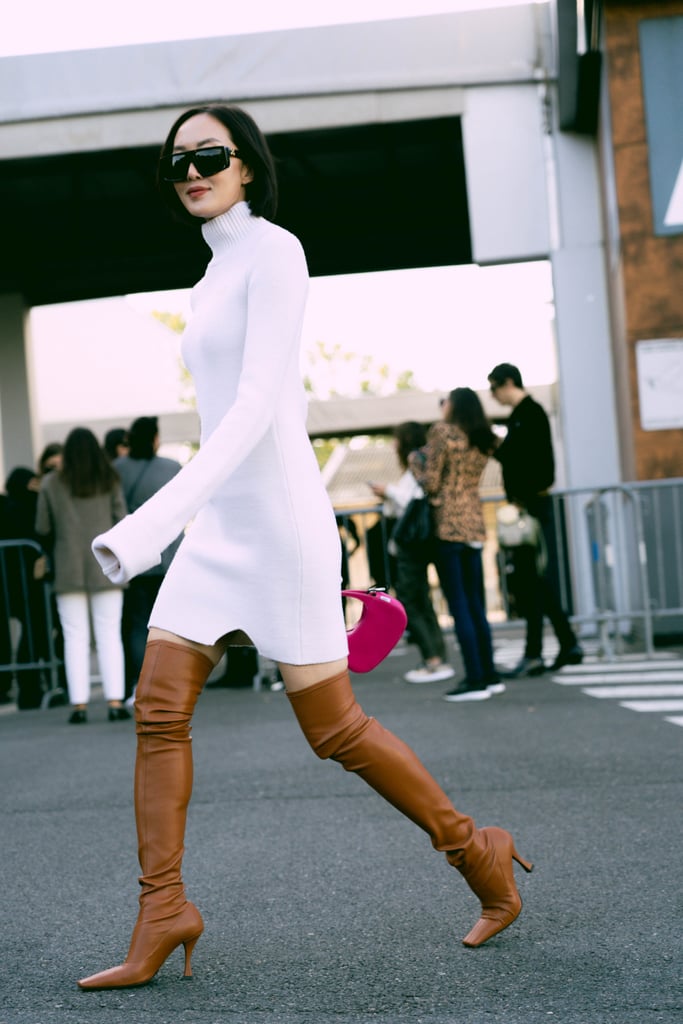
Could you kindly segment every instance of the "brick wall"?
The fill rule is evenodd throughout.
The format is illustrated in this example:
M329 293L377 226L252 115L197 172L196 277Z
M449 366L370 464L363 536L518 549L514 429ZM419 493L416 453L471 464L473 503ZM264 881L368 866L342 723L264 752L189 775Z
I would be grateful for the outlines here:
M654 236L649 178L647 140L639 52L638 23L644 18L683 15L683 0L667 2L622 2L607 0L605 12L605 52L611 112L611 125L620 236L620 267L624 307L623 337L617 343L624 348L627 366L628 402L625 418L630 421L633 437L633 468L637 479L683 477L683 430L642 431L640 420L635 350L637 341L649 339L683 338L683 235Z

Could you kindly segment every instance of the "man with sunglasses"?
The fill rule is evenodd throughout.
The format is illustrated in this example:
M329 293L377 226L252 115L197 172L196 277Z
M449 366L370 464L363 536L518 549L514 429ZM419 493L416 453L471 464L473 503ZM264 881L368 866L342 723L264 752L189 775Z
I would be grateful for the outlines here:
M552 498L549 493L554 481L555 467L549 420L545 410L525 390L519 369L511 363L500 363L488 375L491 393L501 405L510 406L512 410L507 423L507 435L493 454L502 466L505 491L509 502L518 506L540 521L547 551L547 566L545 572L539 574L535 550L525 545L512 549L515 589L527 626L524 656L510 672L504 674L509 677L542 675L546 668L542 655L544 615L549 618L561 648L551 667L553 672L568 664L579 664L583 658L583 653L561 603L558 572L558 560Z

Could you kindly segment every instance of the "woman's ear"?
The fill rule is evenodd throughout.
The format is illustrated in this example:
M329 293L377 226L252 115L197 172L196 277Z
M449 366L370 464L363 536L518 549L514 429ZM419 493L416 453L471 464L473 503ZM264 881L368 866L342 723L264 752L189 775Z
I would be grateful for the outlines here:
M246 164L242 164L241 184L245 185L254 181L254 174L252 169Z

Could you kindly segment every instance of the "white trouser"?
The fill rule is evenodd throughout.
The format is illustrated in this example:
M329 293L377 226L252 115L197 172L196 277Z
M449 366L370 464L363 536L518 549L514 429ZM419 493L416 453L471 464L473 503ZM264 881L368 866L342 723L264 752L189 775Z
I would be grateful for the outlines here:
M90 605L96 649L104 694L107 701L123 700L125 690L124 655L121 632L123 593L119 588L90 594L82 593L69 593L56 595L57 606L64 637L64 652L65 670L71 705L87 704L90 696L90 623L88 611Z

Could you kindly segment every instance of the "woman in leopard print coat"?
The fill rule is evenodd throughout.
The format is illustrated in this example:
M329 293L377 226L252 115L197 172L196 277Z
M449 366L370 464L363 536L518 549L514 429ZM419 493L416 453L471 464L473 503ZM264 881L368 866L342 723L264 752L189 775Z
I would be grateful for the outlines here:
M479 492L479 481L488 459L496 445L496 439L486 418L477 394L471 388L455 388L443 403L443 419L432 426L428 434L423 467L415 457L410 466L432 502L437 542L437 568L441 585L451 613L467 676L444 697L449 701L478 700L489 698L492 692L500 692L502 685L494 667L491 634L486 614L482 559L483 543L486 535Z

